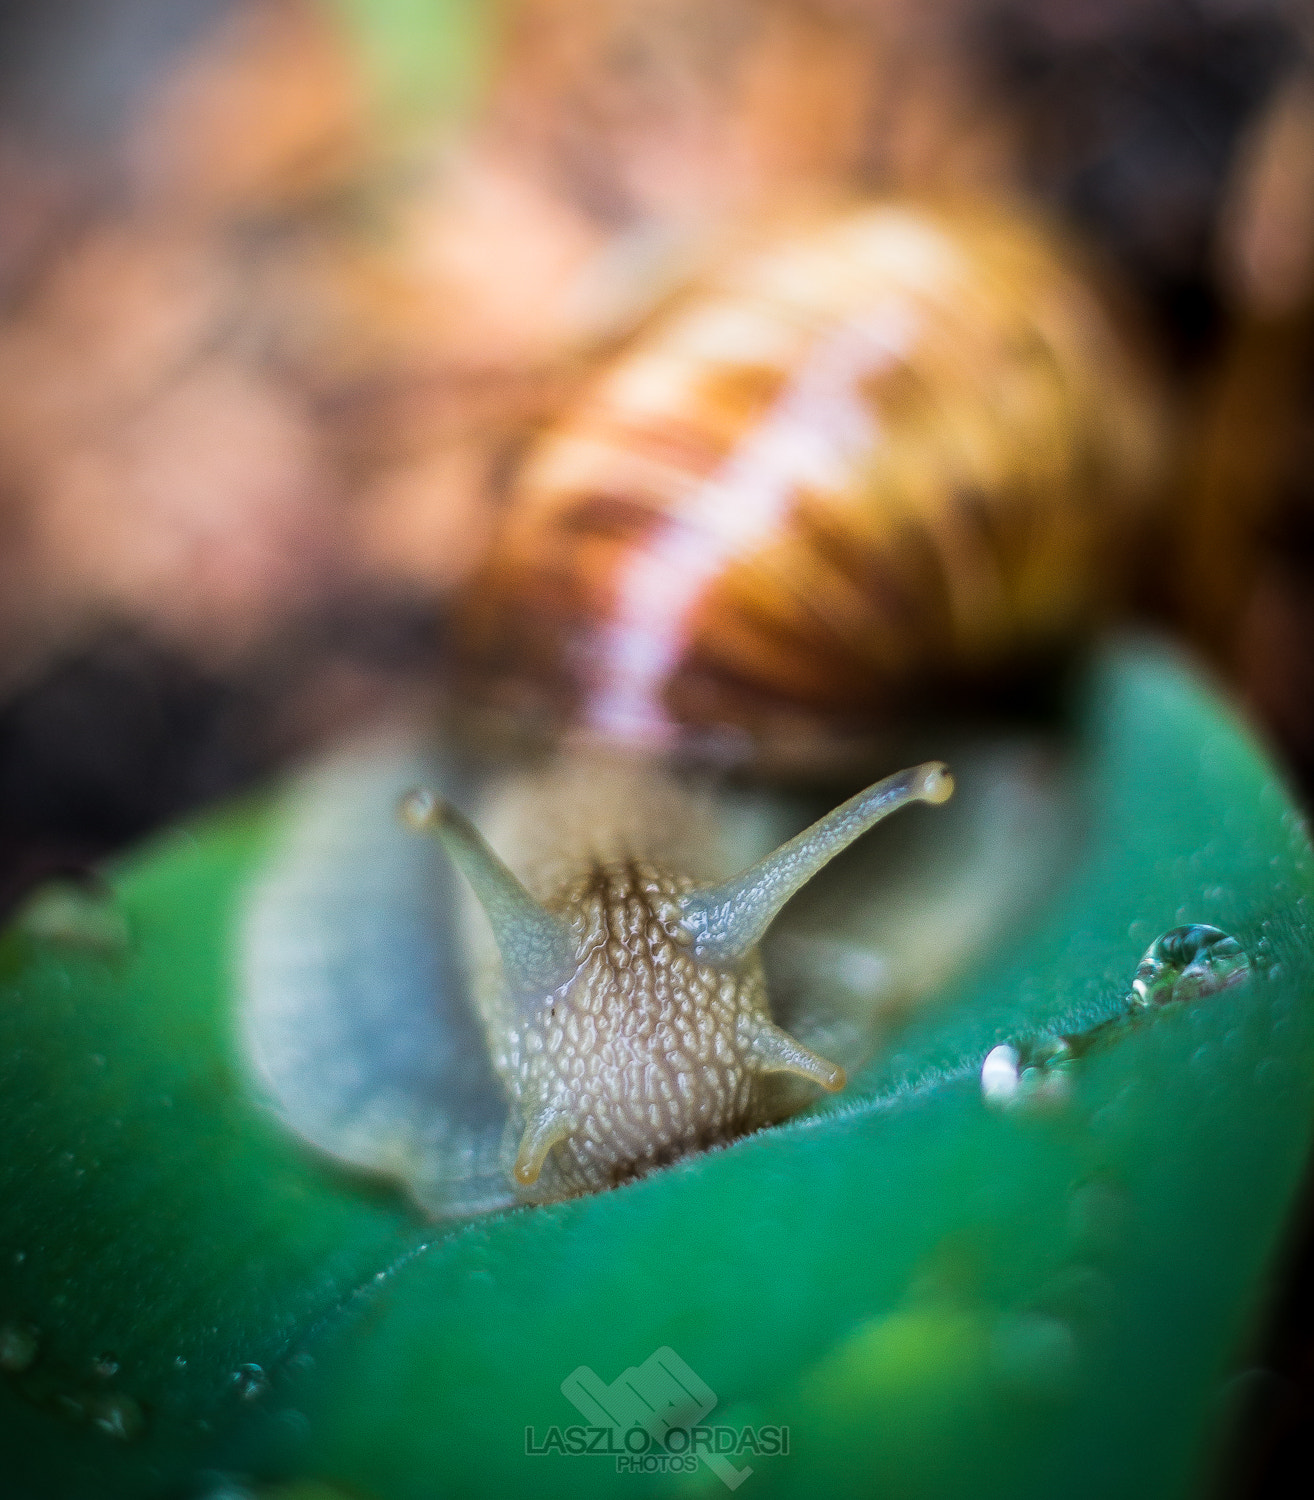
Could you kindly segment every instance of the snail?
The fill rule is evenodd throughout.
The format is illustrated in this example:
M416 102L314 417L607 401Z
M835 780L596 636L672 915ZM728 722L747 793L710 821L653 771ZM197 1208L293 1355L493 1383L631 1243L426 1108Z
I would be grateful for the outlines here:
M416 827L436 829L487 913L500 958L480 976L479 1004L491 1057L511 1100L512 1131L519 1136L511 1174L518 1188L554 1197L604 1188L692 1150L717 1144L787 1113L775 1086L782 1074L836 1093L845 1083L845 1072L792 1037L771 1021L758 945L774 917L807 880L881 818L913 801L946 802L954 786L943 765L929 763L884 779L850 799L752 868L714 885L696 885L685 872L690 861L652 859L647 847L622 834L613 859L602 857L621 820L596 807L608 777L595 779L585 855L562 884L534 872L543 891L528 891L456 809L420 791L406 799L405 814ZM653 792L624 776L611 778L625 805Z
M858 839L883 814L909 802L943 803L955 784L938 758L876 780L897 728L929 686L978 681L1071 644L1117 590L1117 563L1154 469L1152 401L1085 283L1040 231L997 214L861 204L771 239L657 312L525 459L494 547L466 600L458 629L464 706L440 730L385 733L342 748L300 777L243 918L241 1044L257 1086L296 1134L342 1161L399 1178L428 1213L454 1216L602 1190L796 1113L862 1067L878 1046L881 1006L928 991L1009 924L1053 877L1075 826L1061 760L1043 736L955 737L956 794L939 840L922 830L881 872L880 839Z

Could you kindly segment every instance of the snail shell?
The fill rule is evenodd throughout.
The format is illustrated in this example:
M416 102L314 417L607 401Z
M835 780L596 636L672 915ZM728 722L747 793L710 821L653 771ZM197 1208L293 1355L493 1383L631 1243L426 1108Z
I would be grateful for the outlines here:
M465 646L474 693L523 713L533 706L556 722L647 745L681 738L689 726L733 725L766 737L892 722L939 691L1070 644L1116 596L1129 533L1139 519L1157 467L1160 436L1153 391L1065 249L1025 220L994 211L883 204L856 207L774 237L736 257L657 316L533 450L465 614Z
M951 784L936 762L888 778L827 812L784 794L719 787L688 763L691 730L731 725L761 740L891 721L929 685L979 676L1072 639L1116 590L1115 558L1154 469L1152 406L1087 287L1043 235L997 215L880 206L851 209L750 253L656 319L533 452L461 627L473 695L515 709L542 708L565 734L540 766L488 766L488 755L409 741L345 752L303 779L243 925L244 1046L271 1101L301 1136L348 1162L398 1176L430 1213L461 1213L594 1191L789 1115L870 1056L886 968L909 995L941 978L1048 878L1064 838L1063 796L1031 746L978 749L962 758L965 809L935 874L947 891L897 908L919 957L872 921L877 886L863 846L811 878L885 810L912 800L943 801ZM414 826L434 830L464 877L393 815L399 796L415 784L430 789L406 804ZM806 881L824 899L789 901Z

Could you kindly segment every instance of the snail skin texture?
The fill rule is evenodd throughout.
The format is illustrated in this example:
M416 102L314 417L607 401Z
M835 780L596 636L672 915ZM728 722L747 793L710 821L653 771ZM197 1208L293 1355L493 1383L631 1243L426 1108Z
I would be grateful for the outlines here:
M954 786L944 766L930 762L884 779L849 800L748 871L714 885L702 885L631 838L612 843L610 820L594 820L589 857L570 871L530 871L527 890L456 809L425 792L412 793L403 806L409 822L437 831L484 907L501 960L479 977L479 1006L490 1056L511 1100L512 1133L520 1133L511 1176L524 1197L556 1198L603 1189L689 1152L724 1142L789 1112L776 1078L799 1078L832 1093L844 1087L845 1069L821 1057L773 1024L758 946L770 923L791 896L838 853L887 814L915 800L935 804L948 800ZM643 793L620 780L615 789L634 808Z
M1033 745L954 748L966 779L949 804L857 839L865 827L907 801L942 801L952 783L934 762L888 778L814 822L812 806L775 791L734 791L646 758L571 749L534 768L494 775L418 738L383 736L343 747L293 780L264 871L248 891L241 926L241 1049L272 1108L302 1139L343 1162L400 1180L431 1215L463 1215L602 1189L687 1154L785 1118L821 1098L874 1053L885 1019L938 985L1034 902L1065 857L1062 776Z

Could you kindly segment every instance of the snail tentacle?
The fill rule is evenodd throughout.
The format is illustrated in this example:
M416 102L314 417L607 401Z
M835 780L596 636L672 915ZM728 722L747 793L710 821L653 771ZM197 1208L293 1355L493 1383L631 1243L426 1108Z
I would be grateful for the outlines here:
M689 893L679 902L687 925L694 934L694 951L702 960L728 965L739 961L755 948L785 903L828 863L877 822L912 801L941 804L953 794L954 782L942 762L928 762L883 779L846 801L756 865L722 885Z
M943 764L933 761L897 774L860 793L735 880L699 891L685 874L647 859L637 846L619 860L589 863L542 907L463 816L428 794L414 792L402 808L412 826L437 831L487 911L502 963L486 971L478 993L489 1049L505 1085L514 1125L507 1137L509 1175L530 1202L604 1188L780 1116L779 1092L764 1085L768 1075L791 1074L831 1093L845 1086L846 1071L774 1024L757 942L790 895L872 824L910 801L944 802L953 786ZM556 936L567 922L586 937L563 979ZM539 788L550 809L575 770L565 766ZM595 819L610 822L605 769L597 768ZM636 797L641 789L627 778L610 789ZM602 846L615 842L601 825L594 830ZM524 877L543 887L540 873Z
M913 831L917 857L875 838L857 858L822 874L770 929L767 945L726 964L698 954L681 903L739 867L770 864L815 808L731 797L709 808L697 785L650 762L613 765L579 753L473 792L470 773L440 745L386 734L343 748L294 782L269 861L247 896L242 927L242 1044L256 1087L297 1135L339 1160L400 1179L426 1213L446 1218L597 1192L785 1118L866 1064L882 1014L942 980L951 965L980 944L1054 866L1036 835L1070 828L1034 753L957 751L971 768L952 814ZM571 931L582 962L565 982L532 998L510 984L501 949L446 838L414 838L406 823L436 832L439 821L512 895L512 908L537 910ZM869 813L908 800L944 800L949 781L937 762L903 773L857 799ZM505 868L461 815L438 810L440 797L466 808L506 857ZM407 803L408 819L394 816L407 787L433 787L434 794Z
M809 1049L788 1033L768 1022L759 1024L751 1039L749 1050L760 1071L766 1073L787 1073L820 1085L827 1092L836 1093L845 1087L847 1080L846 1070Z
M569 1137L574 1129L574 1124L569 1115L559 1109L548 1107L527 1122L514 1162L513 1172L516 1182L526 1187L537 1182L548 1154L552 1148Z
M472 825L455 807L421 788L403 798L400 809L403 819L414 829L435 832L468 881L488 917L501 955L506 982L516 997L533 1006L564 983L577 971L575 942L568 927L537 902Z

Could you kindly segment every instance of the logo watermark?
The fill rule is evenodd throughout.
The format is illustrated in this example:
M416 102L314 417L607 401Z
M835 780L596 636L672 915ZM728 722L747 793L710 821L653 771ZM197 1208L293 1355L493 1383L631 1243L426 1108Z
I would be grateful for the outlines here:
M702 1462L733 1491L754 1473L752 1466L731 1462L744 1456L783 1456L789 1454L789 1427L769 1424L732 1426L707 1424L719 1398L673 1349L663 1346L637 1367L630 1367L608 1386L590 1367L581 1365L562 1382L561 1391L585 1419L585 1425L550 1426L540 1437L531 1426L525 1429L525 1453L529 1456L612 1456L618 1473L693 1473Z

